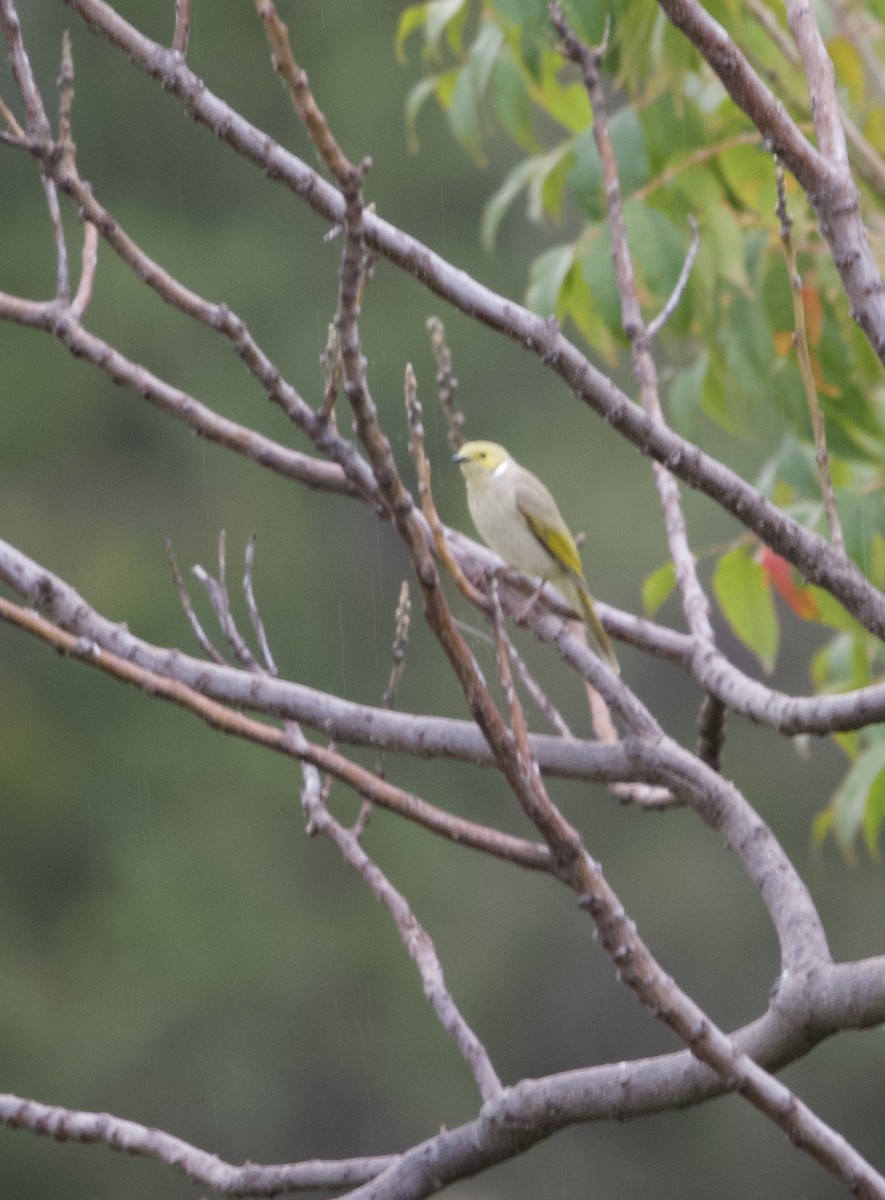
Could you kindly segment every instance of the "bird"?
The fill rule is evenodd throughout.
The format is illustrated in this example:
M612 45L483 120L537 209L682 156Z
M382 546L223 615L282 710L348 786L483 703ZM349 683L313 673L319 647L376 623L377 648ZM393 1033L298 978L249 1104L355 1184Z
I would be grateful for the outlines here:
M620 674L620 667L608 637L597 615L587 586L577 545L549 490L533 473L515 461L503 446L489 441L467 441L452 458L459 465L466 482L468 507L473 521L484 542L510 566L542 580L537 595L547 580L583 619L591 642L597 653L616 674Z

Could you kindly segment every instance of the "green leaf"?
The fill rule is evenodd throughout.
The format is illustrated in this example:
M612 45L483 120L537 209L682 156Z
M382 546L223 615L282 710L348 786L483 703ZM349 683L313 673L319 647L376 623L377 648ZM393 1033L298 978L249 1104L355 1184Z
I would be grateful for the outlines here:
M772 336L763 307L755 297L739 294L733 298L729 313L729 320L723 335L728 371L732 379L739 382L742 390L756 395L765 394L769 386L774 362L774 349Z
M694 363L678 372L670 385L668 395L668 408L673 426L685 436L689 436L694 427L695 416L702 406L703 386L709 365L709 353L703 349Z
M430 0L426 5L425 38L428 45L432 47L437 47L450 22L461 14L469 0Z
M850 849L865 822L868 806L872 806L875 812L882 809L885 792L885 740L877 740L864 751L851 768L831 801L833 813L832 832L844 849ZM869 833L879 834L877 827Z
M485 206L482 217L481 228L481 241L486 251L492 251L500 224L516 197L528 184L529 180L536 169L536 158L532 157L519 163L507 174L502 185Z
M474 94L478 98L484 95L487 89L498 57L504 45L504 35L500 27L488 20L480 29L471 46L468 58L468 65L474 89Z
M532 125L532 107L528 89L522 74L514 59L510 47L505 44L495 64L493 75L493 93L496 112L503 125L520 146L528 153L535 153L538 148Z
M539 222L546 211L557 217L561 208L563 187L573 161L571 144L566 141L549 153L533 156L516 165L506 177L502 185L485 207L481 228L482 243L487 250L493 250L496 235L502 219L520 191L526 187L528 194L528 214L531 220Z
M720 280L730 283L741 292L749 289L746 267L743 236L740 227L729 209L719 202L704 208L698 219L701 243L698 255L699 264L704 258L712 260L716 275Z
M607 225L603 223L588 228L582 241L585 245L589 239L588 248L581 254L580 263L596 311L600 314L611 334L620 341L624 340L621 316L620 302L610 249L610 240Z
M732 194L744 209L757 216L761 214L773 225L775 218L776 191L774 177L774 168L771 155L759 145L736 145L723 150L719 155L717 161Z
M601 315L596 309L580 262L575 261L568 272L560 290L557 315L561 321L570 318L597 355L613 368L617 361L617 344Z
M637 272L648 287L649 295L639 297L658 309L666 303L679 277L685 258L687 242L668 218L661 213L635 201L628 201L624 209L632 255ZM679 324L676 314L671 319L671 328ZM682 303L683 314L686 306Z
M397 59L402 63L406 61L404 49L404 44L410 35L425 24L428 5L425 3L407 6L401 14L397 27L395 38L395 51Z
M577 202L586 215L595 221L605 217L605 205L601 164L592 131L588 129L578 134L574 140L575 162L569 182Z
M572 82L563 84L560 79L563 58L557 53L546 51L541 56L539 77L535 89L535 98L553 119L559 122L571 133L578 133L587 129L592 123L592 112L586 90L582 83Z
M768 580L761 566L754 560L746 547L741 546L721 557L716 567L713 579L714 591L721 610L733 632L756 655L766 672L773 670L779 639L779 624Z
M440 76L433 76L420 81L410 89L405 106L405 118L407 147L411 153L416 153L421 148L417 132L417 119L422 108L429 97L439 92Z
M708 146L709 136L706 122L698 106L686 98L682 98L677 112L672 91L667 91L643 108L639 115L645 134L645 146L651 172L655 175L686 160L693 151Z
M542 316L552 316L556 314L561 288L574 260L574 247L570 244L553 247L533 262L530 272L530 281L527 293L527 306Z
M644 610L649 617L653 616L668 598L676 586L675 566L672 562L668 562L645 577L642 587L642 598Z
M495 7L498 12L513 24L520 25L539 25L548 20L548 0L496 0Z
M643 185L648 179L649 169L645 146L645 133L642 125L631 109L624 109L613 117L610 123L610 132L618 163L619 177L623 194L628 195ZM593 220L606 216L602 169L591 127L580 131L574 141L576 160L569 182L578 204Z
M859 492L855 490L837 489L837 502L845 540L846 553L867 575L875 568L876 554L873 547L874 534L885 535L885 500L880 489L870 492Z
M448 114L449 123L457 139L471 154L478 166L484 164L481 146L481 134L479 114L476 102L476 98L469 70L465 68L459 71Z
M574 162L574 153L570 143L556 150L545 164L545 169L531 179L528 190L529 202L528 211L530 219L537 222L541 221L545 213L557 221L561 220L565 185Z

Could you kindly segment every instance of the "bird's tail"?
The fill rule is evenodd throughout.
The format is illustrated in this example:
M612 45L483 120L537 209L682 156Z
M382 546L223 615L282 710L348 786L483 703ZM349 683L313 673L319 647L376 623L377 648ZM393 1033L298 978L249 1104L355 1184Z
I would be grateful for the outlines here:
M594 648L616 675L620 675L620 665L607 635L596 613L591 595L586 588L579 581L574 581L584 621Z

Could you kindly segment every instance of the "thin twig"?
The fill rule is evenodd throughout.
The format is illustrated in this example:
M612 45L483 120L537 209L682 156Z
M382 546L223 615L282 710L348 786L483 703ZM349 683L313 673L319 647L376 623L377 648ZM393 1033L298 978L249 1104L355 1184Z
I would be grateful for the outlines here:
M404 387L406 411L409 430L409 449L416 471L422 510L430 528L437 556L452 576L459 590L473 604L484 611L488 611L488 600L486 595L470 581L450 547L446 532L435 506L431 488L431 468L424 449L423 410L417 395L417 381L411 364L406 365Z
M243 592L254 633L264 660L264 672L276 678L279 672L271 651L264 624L255 598L253 582L256 533L251 533L247 541L244 558Z
M204 630L195 611L184 579L179 569L173 549L171 539L166 539L166 546L172 577L176 585L182 607L198 643L205 653L215 662L220 665L227 665L227 660L214 645Z
M794 327L793 341L809 412L815 446L815 457L823 502L832 544L838 550L844 553L845 543L838 511L838 505L830 471L824 415L819 402L808 340L802 282L792 239L792 218L787 207L785 180L782 163L775 159L775 172L777 191L777 203L776 210L780 224L779 232L789 277L793 305Z
M273 66L288 86L293 105L323 160L340 184L353 168L340 148L310 89L307 74L296 62L290 44L287 25L280 18L273 0L255 0L256 9L264 25L272 51Z
M687 219L692 233L690 245L685 257L678 279L666 303L658 315L647 325L647 334L650 339L654 339L677 307L687 285L690 275L700 244L700 238L696 220L690 213Z
M191 25L191 0L175 0L175 27L171 46L172 50L183 58L186 57Z
M398 1162L398 1155L389 1155L333 1160L316 1160L299 1163L264 1165L251 1162L238 1166L164 1131L108 1114L79 1111L41 1103L4 1093L0 1098L0 1121L9 1129L25 1129L61 1142L105 1145L112 1149L162 1162L221 1195L235 1197L272 1197L294 1192L319 1189L348 1190L378 1177Z
M334 406L337 400L342 380L342 369L337 328L334 322L330 322L326 347L320 357L323 372L324 386L324 395L323 402L319 411L320 418L325 422L334 422Z
M71 311L77 320L81 320L92 298L98 261L98 246L99 234L95 225L88 221L84 221L83 226L84 233L81 257L81 268L80 279L76 293L71 303Z
M15 139L24 141L26 136L24 131L18 122L14 114L0 96L0 118L2 118L6 125L10 135Z
M219 531L218 548L218 578L214 578L199 564L192 566L192 573L204 587L219 624L236 659L247 669L253 671L260 670L257 660L239 630L230 608L230 596L226 579L226 535L223 529Z
M388 684L381 701L381 710L390 711L394 708L397 689L405 667L405 653L408 642L411 619L411 601L408 580L402 581L395 614L395 631L392 649L392 663ZM370 819L373 807L370 801L364 801L352 830L357 839L363 835ZM379 755L375 765L375 774L380 778L385 778L386 774L383 756Z
M489 1101L500 1095L502 1088L487 1051L460 1012L445 983L443 971L432 940L415 915L403 894L396 889L374 861L368 856L355 834L347 830L333 818L323 802L317 773L305 773L305 785L302 790L302 801L308 820L308 833L321 832L331 840L347 863L358 872L391 916L406 950L418 969L426 996L443 1028L453 1040L472 1073L483 1101ZM286 731L297 744L298 732L290 723Z

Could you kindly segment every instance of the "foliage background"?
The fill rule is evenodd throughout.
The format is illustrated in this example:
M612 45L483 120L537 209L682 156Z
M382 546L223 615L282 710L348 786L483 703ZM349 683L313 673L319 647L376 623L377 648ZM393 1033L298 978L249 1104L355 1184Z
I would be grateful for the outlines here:
M393 1151L476 1112L472 1082L436 1024L388 919L326 845L305 838L292 765L213 734L195 722L0 630L0 1077L2 1089L73 1107L110 1111L165 1128L230 1160L270 1161ZM0 516L5 537L70 581L101 611L151 640L193 648L164 559L169 536L181 563L213 564L217 531L226 528L231 575L249 532L258 531L258 595L283 675L373 703L387 685L395 601L405 562L392 534L351 503L302 491L194 438L36 333L0 326ZM335 302L338 249L320 220L185 119L178 105L87 31L55 0L34 0L21 11L28 48L47 97L57 74L61 29L72 28L77 79L74 125L81 171L126 229L183 282L238 311L305 395L319 396L319 357ZM516 874L377 813L367 841L435 938L453 992L505 1079L675 1048L612 977L572 902L542 879ZM403 466L402 367L414 361L424 399L437 503L451 524L470 526L432 400L434 370L423 323L435 311L446 320L470 435L499 438L551 483L574 527L586 529L590 583L605 600L638 610L642 580L667 554L648 466L526 354L465 319L381 262L364 305L363 332L373 390ZM492 137L483 171L453 145L438 112L421 113L421 154L407 153L402 106L419 68L394 64L398 1L279 3L316 94L347 152L374 158L367 192L382 214L504 294L523 296L529 261L564 234L507 214L493 255L480 248L481 211L518 152ZM778 968L773 940L753 890L718 842L687 812L655 817L618 806L603 789L553 785L667 969L727 1028L755 1014ZM684 1115L573 1129L453 1194L526 1197L577 1193L740 1197L757 1190L818 1200L837 1189L749 1107L729 1098ZM811 846L810 825L845 769L830 742L795 747L733 720L724 768L761 810L809 883L839 958L877 952L885 932L881 865ZM166 310L102 248L90 327L226 414L293 441L225 345ZM206 84L300 155L312 154L270 67L264 37L251 4L221 0L196 7L189 62ZM152 1164L0 1130L0 1169L10 1196L192 1196L193 1188ZM881 1034L845 1034L787 1072L789 1082L864 1153L879 1156L883 1115ZM37 297L53 291L52 235L33 163L6 152L0 174L1 287ZM525 831L499 781L465 767L392 761L390 777L446 806ZM624 672L671 733L690 741L699 697L682 676L623 650ZM464 714L439 652L416 618L398 706ZM808 690L807 657L824 636L787 614L775 682L786 690ZM738 442L701 419L698 437L737 469L753 472L778 424ZM698 550L728 542L737 529L709 504L686 497L692 542ZM578 729L587 728L579 688L529 642L523 647ZM173 6L127 0L119 10L153 37L170 37ZM4 63L0 90L13 95ZM679 623L672 599L662 616Z

